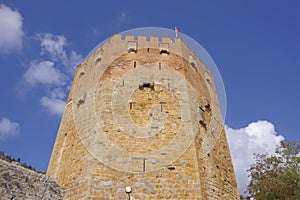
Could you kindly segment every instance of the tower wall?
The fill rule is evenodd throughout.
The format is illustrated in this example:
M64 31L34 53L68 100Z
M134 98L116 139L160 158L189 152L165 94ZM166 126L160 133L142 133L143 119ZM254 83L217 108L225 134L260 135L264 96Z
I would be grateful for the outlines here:
M47 175L53 178L66 189L65 199L128 199L128 194L131 199L238 199L239 197L233 169L212 74L180 38L175 38L173 42L168 36L160 38L153 36L148 39L144 36L127 35L123 39L121 35L114 35L79 65L76 71L48 168ZM133 190L129 194L125 192L125 186L130 186Z

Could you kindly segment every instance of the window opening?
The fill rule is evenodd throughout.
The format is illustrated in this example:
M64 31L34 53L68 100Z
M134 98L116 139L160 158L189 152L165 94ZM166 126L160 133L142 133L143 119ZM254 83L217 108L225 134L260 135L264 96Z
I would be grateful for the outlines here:
M131 111L134 103L135 105L135 102L129 102L130 108Z
M149 89L154 90L154 82L152 83L144 83L141 85L139 85L139 89L142 90L145 88L151 88Z

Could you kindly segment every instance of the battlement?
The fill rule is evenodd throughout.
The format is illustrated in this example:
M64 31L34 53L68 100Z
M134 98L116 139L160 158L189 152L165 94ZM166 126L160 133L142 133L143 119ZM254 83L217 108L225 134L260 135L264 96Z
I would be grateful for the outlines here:
M151 36L148 38L144 35L137 35L139 36L131 35L125 35L124 37L120 34L116 34L109 40L118 43L123 43L126 49L126 45L129 52L131 51L135 52L142 49L159 49L161 54L166 53L173 53L182 56L187 53L191 51L189 47L185 44L184 43L181 38L176 37L173 39L170 38L165 36L161 37L155 36ZM183 48L186 53L183 53ZM186 59L188 59L187 56Z
M172 37L164 36L161 37L157 36L151 36L147 38L147 36L143 35L138 35L136 36L132 34L129 34L124 36L121 34L116 34L111 37L117 40L130 41L136 41L146 46L141 46L141 48L145 48L148 46L156 46L156 48L159 44L160 43L169 43L167 44L174 43L178 43L182 42L182 39L178 37L175 37L173 41L171 38Z
M160 36L151 36L147 37L146 35L135 35L131 34L125 35L119 34L115 34L108 40L91 52L87 58L83 61L83 65L85 63L92 57L96 62L103 61L104 51L109 52L113 52L114 58L123 54L131 52L135 53L140 50L145 50L145 48L148 52L152 49L159 49L160 54L167 54L172 53L182 57L189 62L193 62L198 61L199 65L203 65L203 63L190 48L188 45L186 45L182 39L178 37L173 38L166 36L158 37Z
M118 58L127 54L129 54L134 65L135 62L138 66L142 62L151 62L164 65L170 64L172 56L180 57L184 63L188 63L193 68L195 72L200 74L205 79L209 80L212 84L214 83L212 74L209 70L191 49L181 38L177 37L173 38L164 36L160 37L156 36L137 35L127 34L129 35L116 34L96 48L81 64L77 66L77 71L75 75L84 83L82 87L78 88L74 94L73 92L68 100L68 102L72 100L72 95L81 96L86 89L91 87L97 79L98 74L102 74L108 66L109 66ZM138 56L140 61L136 62Z

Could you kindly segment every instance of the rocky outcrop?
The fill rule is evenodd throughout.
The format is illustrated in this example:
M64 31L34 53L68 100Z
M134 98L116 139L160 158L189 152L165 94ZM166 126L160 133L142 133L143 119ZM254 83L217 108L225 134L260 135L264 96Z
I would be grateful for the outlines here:
M45 175L25 168L21 166L17 163L10 163L6 161L0 159L0 199L3 200L24 200L57 200L63 199L64 190L60 187L52 180Z

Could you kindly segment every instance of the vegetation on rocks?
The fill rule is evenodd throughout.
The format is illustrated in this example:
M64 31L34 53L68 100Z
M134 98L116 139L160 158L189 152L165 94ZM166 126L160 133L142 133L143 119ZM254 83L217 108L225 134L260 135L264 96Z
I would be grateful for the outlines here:
M25 168L32 170L39 173L43 173L45 172L40 172L35 169L35 168L30 165L26 164L25 162L21 163L21 158L19 158L15 159L15 158L9 155L7 155L2 151L0 151L0 159L4 160L11 163L13 162L18 163Z

